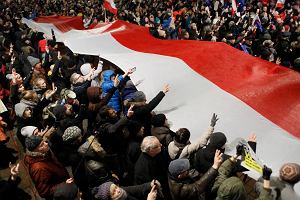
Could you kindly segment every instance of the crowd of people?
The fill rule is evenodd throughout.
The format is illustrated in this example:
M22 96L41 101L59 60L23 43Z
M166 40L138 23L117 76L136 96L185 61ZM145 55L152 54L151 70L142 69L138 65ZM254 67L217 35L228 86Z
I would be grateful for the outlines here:
M244 182L236 175L247 170L241 164L241 159L245 153L245 145L238 144L234 155L225 155L225 150L227 141L226 134L214 131L218 119L217 115L212 113L212 117L207 129L197 140L191 143L189 127L172 130L165 114L152 112L170 91L169 84L164 85L153 99L147 99L143 91L139 91L130 79L130 75L135 72L134 67L125 72L97 56L75 54L61 42L56 41L55 34L50 37L29 28L20 21L22 17L31 18L46 15L82 16L85 27L97 22L118 18L149 27L150 32L156 37L168 39L188 39L218 41L223 41L246 52L297 70L299 66L299 2L286 0L285 8L276 9L273 1L238 0L238 9L232 16L231 3L225 0L187 1L180 0L174 1L118 1L118 17L103 11L103 1L89 1L51 0L29 1L7 0L0 5L0 60L1 64L0 77L0 145L1 152L0 167L12 169L10 179L0 181L0 199L32 199L17 188L20 182L18 161L14 154L15 150L6 147L10 139L6 133L13 129L25 155L22 159L39 195L47 200L57 199L93 199L104 200L145 199L149 200L160 199L172 200L187 199L247 199ZM262 171L262 178L256 182L257 199L278 199L289 200L300 199L292 187L300 181L300 165L296 163L284 163L277 177L271 177L272 170L264 165ZM250 135L247 145L255 152L256 148L256 135ZM256 24L259 17L261 28Z

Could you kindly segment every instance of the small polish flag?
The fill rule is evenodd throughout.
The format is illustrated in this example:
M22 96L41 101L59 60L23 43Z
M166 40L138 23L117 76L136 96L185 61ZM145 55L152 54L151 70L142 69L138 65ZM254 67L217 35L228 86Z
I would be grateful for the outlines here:
M116 6L114 2L114 0L105 0L103 5L105 9L114 14L115 15L117 14L117 10Z

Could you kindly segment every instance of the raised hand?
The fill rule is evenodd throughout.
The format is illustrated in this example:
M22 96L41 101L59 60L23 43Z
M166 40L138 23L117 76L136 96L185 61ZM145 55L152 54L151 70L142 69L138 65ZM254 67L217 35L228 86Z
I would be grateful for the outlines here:
M168 93L170 89L169 84L165 84L167 85L164 85L163 91L166 95L167 91Z
M251 142L256 142L256 138L257 138L255 133L251 133L248 137L248 141Z
M152 185L151 191L148 193L147 200L156 200L157 194L157 190L155 184L153 187Z
M65 183L70 184L74 182L74 179L72 178L70 178L65 181L67 182Z
M272 169L267 167L268 166L264 165L263 172L263 179L268 180L270 180L270 177L272 173Z
M119 76L120 75L116 75L115 79L114 80L114 87L118 87L118 86L120 82L118 78Z
M10 161L9 166L11 175L11 179L14 180L15 180L19 173L19 163L15 165L12 165Z
M213 114L213 115L211 119L211 124L210 125L211 127L215 127L216 123L219 119L217 115L214 113Z
M127 116L128 118L132 117L134 113L133 109L134 105L131 105L129 109L128 108Z
M218 169L222 163L223 159L222 157L223 155L220 150L216 150L214 158L214 162L212 167L215 169Z

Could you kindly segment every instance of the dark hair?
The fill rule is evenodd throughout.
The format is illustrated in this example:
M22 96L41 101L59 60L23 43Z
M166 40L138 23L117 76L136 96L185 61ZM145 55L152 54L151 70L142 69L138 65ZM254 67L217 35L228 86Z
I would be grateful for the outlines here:
M105 119L109 117L109 110L113 109L112 108L108 106L104 106L99 110L99 114L101 118Z
M181 144L187 144L190 138L190 131L186 128L180 128L177 132L176 130L175 141Z

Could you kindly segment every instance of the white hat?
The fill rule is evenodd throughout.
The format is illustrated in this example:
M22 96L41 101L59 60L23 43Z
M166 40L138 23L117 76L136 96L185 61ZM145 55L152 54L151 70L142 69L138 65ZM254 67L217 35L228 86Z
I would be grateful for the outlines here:
M21 134L26 137L31 137L29 136L33 135L34 131L39 128L35 127L36 126L26 126L21 129Z
M91 64L89 63L84 63L80 68L80 70L83 76L88 75L86 74L90 74L89 73L92 69Z

